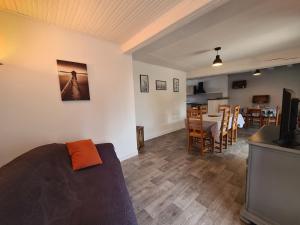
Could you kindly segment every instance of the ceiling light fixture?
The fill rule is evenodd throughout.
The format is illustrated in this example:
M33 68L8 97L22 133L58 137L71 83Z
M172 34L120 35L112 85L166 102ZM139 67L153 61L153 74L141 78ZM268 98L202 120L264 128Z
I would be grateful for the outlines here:
M221 49L221 47L217 47L214 49L217 53L215 60L213 62L212 66L216 67L221 66L223 65L222 61L219 54L218 55L218 51L222 50Z
M256 69L253 75L256 76L262 75L261 74L261 73L259 69Z

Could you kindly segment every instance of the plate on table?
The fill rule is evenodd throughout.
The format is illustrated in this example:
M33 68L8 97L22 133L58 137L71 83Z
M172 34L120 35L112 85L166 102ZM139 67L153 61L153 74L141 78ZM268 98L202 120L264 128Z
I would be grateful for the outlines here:
M209 114L208 117L220 117L220 115L216 114Z

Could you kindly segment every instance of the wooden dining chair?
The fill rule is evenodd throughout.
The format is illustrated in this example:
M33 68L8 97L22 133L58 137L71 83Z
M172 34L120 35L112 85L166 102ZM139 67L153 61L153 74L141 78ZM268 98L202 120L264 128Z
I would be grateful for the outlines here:
M219 105L218 108L218 112L221 113L223 112L223 110L229 111L230 113L231 109L231 106L229 105Z
M214 146L215 148L220 150L221 153L223 150L223 148L227 149L228 145L228 127L229 123L230 113L228 110L224 109L223 111L223 115L222 119L220 132L219 141L216 141L216 145Z
M208 149L210 146L211 148L213 147L211 134L203 130L202 123L203 123L202 116L202 115L196 118L191 117L187 118L187 122L188 142L188 146L187 151L189 152L191 149L194 143L196 143L196 142L200 144L200 155L204 155L204 151ZM208 141L208 146L207 144Z
M247 108L246 121L246 126L247 128L250 124L251 126L255 123L257 123L261 128L263 125L263 120L262 109L258 108Z
M202 114L207 114L208 112L208 106L206 105L201 105L200 107Z
M202 118L202 112L200 107L200 109L197 107L191 107L193 108L189 108L187 111L187 118L197 118L201 116Z
M238 122L238 118L240 110L240 106L238 105L234 107L233 112L231 124L231 127L228 132L229 144L232 145L232 144L237 142L237 138Z
M280 111L279 113L280 109L278 105L276 108L276 112L275 116L267 116L263 118L264 122L263 120L263 124L268 125L273 124L277 126L279 125L279 119Z

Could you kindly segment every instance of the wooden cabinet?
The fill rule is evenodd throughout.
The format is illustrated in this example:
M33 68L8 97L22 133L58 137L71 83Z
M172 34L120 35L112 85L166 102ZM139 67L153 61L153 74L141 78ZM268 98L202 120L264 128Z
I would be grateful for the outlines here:
M144 127L142 126L136 126L136 131L137 141L137 145L139 152L141 148L144 147Z
M246 202L244 207L241 212L241 219L242 219L248 222L252 222L258 225L286 225L299 224L300 218L300 197L299 193L300 187L300 146L288 148L279 146L273 142L279 137L279 126L265 126L249 139L249 153L247 169Z

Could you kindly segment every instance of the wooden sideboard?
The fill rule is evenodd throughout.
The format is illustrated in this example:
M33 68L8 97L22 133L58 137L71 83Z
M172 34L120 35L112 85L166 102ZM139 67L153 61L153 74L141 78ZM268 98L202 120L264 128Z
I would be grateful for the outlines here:
M140 151L143 146L144 148L144 127L142 126L136 126L136 130L137 146L138 150Z
M264 126L254 135L249 140L249 154L247 162L246 200L245 204L241 212L241 219L247 222L251 222L258 225L277 225L300 224L300 146L288 148L278 146L274 141L279 137L279 126ZM300 142L298 137L298 142Z

